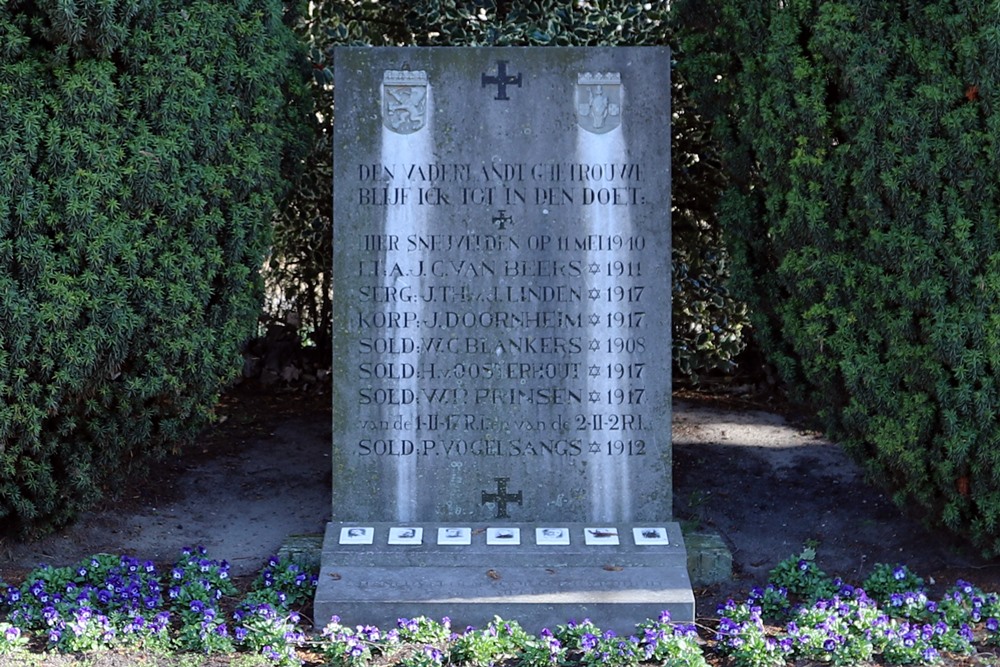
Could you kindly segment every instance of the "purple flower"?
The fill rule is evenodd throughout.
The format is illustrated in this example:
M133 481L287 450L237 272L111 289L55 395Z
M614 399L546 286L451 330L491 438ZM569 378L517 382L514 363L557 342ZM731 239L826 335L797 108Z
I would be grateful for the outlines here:
M673 632L674 636L679 637L697 638L698 634L697 627L693 624L678 624L674 626Z
M596 636L591 633L585 633L581 638L580 643L582 650L592 650L597 644L598 640Z
M1000 627L1000 623L995 617L991 617L986 620L985 626L988 631L995 633Z
M55 608L51 606L46 606L42 611L42 615L44 620L50 625L55 624L59 619L59 613Z
M356 658L362 656L365 651L365 646L356 639L352 637L347 641L348 650L348 654L352 657Z

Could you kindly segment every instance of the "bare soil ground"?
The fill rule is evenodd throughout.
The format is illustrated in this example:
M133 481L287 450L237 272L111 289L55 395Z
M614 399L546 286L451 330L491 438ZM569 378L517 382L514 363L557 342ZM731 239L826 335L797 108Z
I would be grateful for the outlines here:
M73 564L95 553L125 553L160 563L173 563L184 546L204 546L212 558L229 560L236 575L256 573L289 535L321 532L330 515L330 453L331 431L329 394L290 390L262 390L253 385L229 391L216 411L220 420L175 457L163 462L152 479L135 483L93 511L85 513L71 526L38 540L20 543L10 538L0 538L0 576L8 580L10 573L32 568L43 562L57 566Z
M818 565L828 574L859 584L877 563L904 564L934 584L930 592L942 591L962 578L990 591L1000 591L1000 561L988 561L947 532L926 529L918 516L895 506L881 489L866 480L862 470L837 445L782 414L724 402L712 397L688 396L674 402L673 458L674 510L676 519L719 533L733 552L734 581L697 592L699 614L713 616L718 603L766 582L769 571L782 559L799 554L805 545L815 545Z

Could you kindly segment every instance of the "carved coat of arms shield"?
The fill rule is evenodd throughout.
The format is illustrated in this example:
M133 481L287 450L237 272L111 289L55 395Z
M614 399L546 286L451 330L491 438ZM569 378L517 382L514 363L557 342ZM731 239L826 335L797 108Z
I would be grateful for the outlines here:
M426 122L426 115L428 84L427 74L423 71L393 70L386 70L383 75L382 90L382 116L383 124L387 129L400 134L411 134L423 128Z
M598 134L609 132L620 126L622 98L621 73L582 73L578 77L575 93L575 99L578 124L587 131Z

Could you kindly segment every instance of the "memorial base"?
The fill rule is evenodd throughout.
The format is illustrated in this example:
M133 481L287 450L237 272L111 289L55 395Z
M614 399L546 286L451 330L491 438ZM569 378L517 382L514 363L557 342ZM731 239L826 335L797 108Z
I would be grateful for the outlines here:
M314 618L320 628L335 614L347 625L372 624L384 629L394 627L397 619L424 616L438 620L447 615L456 629L484 626L496 616L518 621L529 633L588 618L603 629L629 634L637 623L656 618L666 609L677 622L693 622L695 610L683 538L677 523L654 523L638 525L562 524L547 529L536 524L509 524L487 527L453 524L329 523L326 529Z

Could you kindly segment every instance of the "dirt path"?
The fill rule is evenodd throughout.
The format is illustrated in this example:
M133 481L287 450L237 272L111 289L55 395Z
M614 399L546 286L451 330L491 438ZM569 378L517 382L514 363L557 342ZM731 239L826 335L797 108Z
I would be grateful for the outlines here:
M319 533L330 518L330 455L331 427L328 397L304 396L294 393L271 395L243 392L228 397L218 411L225 421L210 428L180 456L167 460L154 478L127 490L120 501L82 515L76 524L36 542L18 543L6 539L0 545L0 575L7 569L29 569L42 562L58 566L73 564L95 553L125 553L164 563L173 563L184 546L204 546L212 558L229 560L235 576L257 572L269 556L275 554L288 535Z

